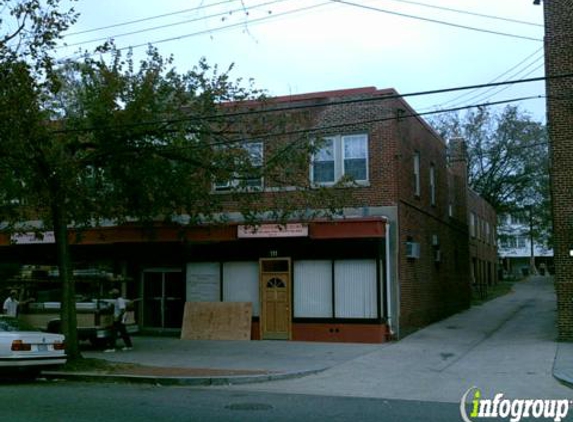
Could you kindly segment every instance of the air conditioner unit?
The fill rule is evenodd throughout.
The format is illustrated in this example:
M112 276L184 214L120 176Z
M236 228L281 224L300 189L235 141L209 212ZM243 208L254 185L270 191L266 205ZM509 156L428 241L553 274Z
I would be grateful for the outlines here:
M406 242L406 257L412 259L419 259L420 257L420 244L416 242Z

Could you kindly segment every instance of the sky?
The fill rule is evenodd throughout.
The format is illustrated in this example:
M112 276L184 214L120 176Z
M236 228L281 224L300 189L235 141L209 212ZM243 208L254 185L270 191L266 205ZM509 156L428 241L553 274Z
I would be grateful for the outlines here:
M69 46L56 50L59 57L68 57L81 49L92 49L109 37L121 48L133 47L136 58L144 52L148 43L154 44L163 55L173 55L177 69L182 72L191 69L203 56L209 63L225 69L234 64L231 77L255 80L255 86L274 96L372 86L382 89L393 88L402 94L468 86L543 76L543 9L530 0L228 0L79 0L75 7L82 15L63 41ZM535 82L492 88L407 97L407 101L418 112L545 95L544 82ZM543 97L515 102L536 120L545 122L545 102Z

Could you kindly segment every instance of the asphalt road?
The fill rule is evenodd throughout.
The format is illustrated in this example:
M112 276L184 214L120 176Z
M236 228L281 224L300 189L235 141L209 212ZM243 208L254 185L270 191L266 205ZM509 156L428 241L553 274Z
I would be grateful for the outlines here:
M397 400L244 392L210 389L113 384L38 381L25 383L0 382L0 420L13 422L90 421L120 422L139 421L256 421L373 421L380 422L391 421L409 421L440 422L461 420L458 406L453 404Z

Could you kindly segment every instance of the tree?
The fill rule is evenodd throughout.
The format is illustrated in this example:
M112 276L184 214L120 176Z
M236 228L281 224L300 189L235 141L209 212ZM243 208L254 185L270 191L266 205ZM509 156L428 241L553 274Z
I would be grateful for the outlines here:
M470 187L491 204L498 214L511 213L521 213L531 219L531 234L536 241L542 244L548 244L551 224L550 214L548 141L545 125L532 120L531 116L514 106L508 106L496 112L488 108L480 108L466 112L465 114L451 113L441 115L431 122L443 138L462 137L466 141L468 149L468 171Z
M32 38L22 28L2 39L0 63L0 216L7 231L54 231L59 273L62 283L62 329L66 337L68 357L80 357L76 329L75 291L69 242L70 229L79 230L111 220L116 224L135 220L153 226L158 222L224 222L226 206L233 202L253 225L262 218L287 219L295 213L308 216L306 209L335 211L341 192L330 189L314 189L298 169L308 176L309 155L316 147L303 132L299 137L284 136L293 125L311 123L304 112L289 115L274 112L260 91L240 80L232 81L228 71L222 73L202 60L193 71L180 73L151 46L142 62L136 64L129 53L125 58L111 45L100 48L110 59L94 58L87 54L81 60L58 63L37 45L43 39L54 40L76 18L72 11L61 14L54 12L46 24L39 16L47 12L34 0L22 0L13 10L22 10L21 20L43 23L32 27ZM289 195L265 195L252 182L262 177L277 182L277 188L290 187ZM271 153L262 163L249 145L259 139ZM213 183L231 181L226 195L213 195ZM22 43L10 46L18 36L31 45L21 51ZM57 9L59 0L49 0L46 5ZM40 226L23 224L33 220L41 221Z

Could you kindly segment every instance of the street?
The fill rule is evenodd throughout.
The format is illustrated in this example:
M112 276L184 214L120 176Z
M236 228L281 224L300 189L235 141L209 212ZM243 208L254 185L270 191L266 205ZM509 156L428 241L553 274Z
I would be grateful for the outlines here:
M255 393L208 389L165 387L131 385L40 381L33 383L22 383L16 384L0 383L1 411L1 420L14 422L91 421L121 422L134 421L300 421L366 421L389 422L422 420L426 422L459 421L459 405L427 402L287 394Z

